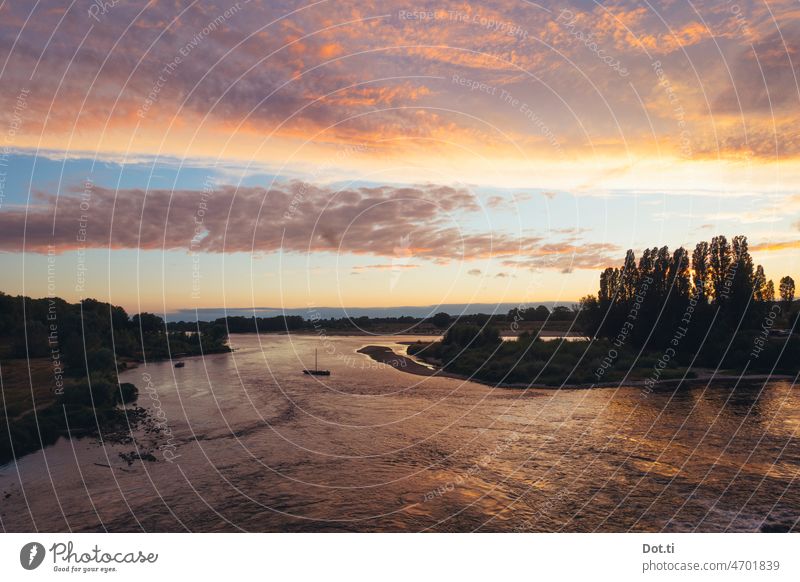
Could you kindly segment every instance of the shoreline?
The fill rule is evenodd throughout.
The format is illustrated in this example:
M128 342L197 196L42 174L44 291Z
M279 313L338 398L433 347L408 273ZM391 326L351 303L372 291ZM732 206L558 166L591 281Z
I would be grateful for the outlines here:
M408 357L397 353L391 348L383 346L377 346L369 345L356 351L366 355L375 361L388 365L400 371L415 375L430 377L442 377L472 382L492 387L516 389L559 390L582 390L626 387L643 388L647 386L648 380L633 380L613 382L582 384L558 384L560 385L493 382L463 375L444 371L440 368L429 368ZM738 381L745 380L749 381L768 380L793 380L795 376L774 374L773 375L761 374L736 375L726 374L716 374L706 372L691 378L681 378L660 380L656 384L654 389L664 385L712 381Z
M444 336L445 330L435 332L417 331L398 332L390 330L361 331L357 329L347 330L326 330L322 335L319 330L311 329L301 329L303 330L253 331L240 331L232 332L228 335L271 335L334 336L340 337L344 336L361 337L379 336L414 337L425 337L435 338ZM571 331L547 330L531 330L536 332L542 337L552 337L587 338L584 334ZM501 337L513 337L518 336L523 332L504 329L500 329Z
M430 368L406 356L395 353L391 348L383 346L378 346L370 345L357 350L357 353L365 354L375 361L387 365L396 369L410 374L422 376L431 376L438 375L442 376L446 374L437 369Z

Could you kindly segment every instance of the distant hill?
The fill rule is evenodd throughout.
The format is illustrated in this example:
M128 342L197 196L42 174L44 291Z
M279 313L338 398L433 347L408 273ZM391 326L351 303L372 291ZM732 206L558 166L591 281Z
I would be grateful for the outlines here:
M550 309L558 305L571 306L577 302L532 301L524 304L516 303L498 303L446 304L426 306L370 307L343 308L339 307L314 307L285 309L270 307L240 308L221 308L183 309L167 313L166 320L171 322L178 321L211 321L228 316L271 317L282 315L298 315L308 319L313 312L323 319L350 317L354 318L363 316L379 318L407 316L421 318L429 317L439 312L445 312L451 315L504 314L514 308L544 305Z

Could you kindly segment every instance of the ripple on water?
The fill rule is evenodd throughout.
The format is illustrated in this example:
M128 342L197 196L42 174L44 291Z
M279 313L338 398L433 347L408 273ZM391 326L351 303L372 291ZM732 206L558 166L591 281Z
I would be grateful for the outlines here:
M332 350L320 350L320 365L332 370L331 378L311 378L300 373L323 343L315 336L231 336L236 352L186 360L186 367L177 371L166 362L147 365L178 456L172 464L156 453L156 461L135 461L129 466L119 455L133 448L87 439L60 442L0 469L0 516L7 531L51 530L190 531L472 531L781 531L796 526L800 495L792 482L800 468L800 450L795 434L800 422L800 400L789 382L746 385L701 385L679 393L666 389L645 396L638 388L554 391L501 389L448 378L415 376L374 364L357 350L365 344L364 337L328 337ZM120 379L140 384L142 370L130 370ZM367 341L402 349L391 336ZM141 433L137 440L160 438L156 433ZM145 393L139 403L155 409Z

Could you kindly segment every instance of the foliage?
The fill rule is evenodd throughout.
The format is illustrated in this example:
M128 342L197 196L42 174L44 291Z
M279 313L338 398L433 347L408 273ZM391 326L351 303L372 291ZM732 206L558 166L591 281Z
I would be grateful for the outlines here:
M716 365L720 345L728 345L735 336L758 330L769 316L774 300L774 285L767 279L762 265L754 266L745 236L735 236L729 244L725 236L716 236L709 242L699 242L691 255L682 247L670 253L668 247L645 249L637 265L633 251L628 250L622 268L609 268L601 272L598 295L582 298L579 325L590 337L604 338L638 348L661 350L678 346L685 354L700 350L698 361L707 365ZM777 321L786 327L790 324L788 311ZM788 293L790 276L781 280Z
M145 312L129 317L123 308L87 298L80 303L70 304L59 298L33 299L19 296L15 297L0 293L0 341L10 346L10 356L20 358L55 357L63 362L67 374L74 377L101 373L114 374L120 360L157 360L171 357L228 351L226 326L218 323L204 324L196 332L170 331L161 317Z
M787 306L791 304L794 299L795 293L795 283L792 277L786 276L780 280L779 287L780 300Z
M753 264L746 237L737 235L729 242L725 236L716 236L709 242L699 242L691 254L682 246L672 252L667 246L646 248L637 262L634 251L628 250L621 265L601 271L597 294L582 298L576 324L591 341L543 341L526 332L515 342L500 342L486 327L458 324L449 329L441 342L413 345L408 350L440 365L447 371L491 382L558 385L599 383L632 380L655 381L693 376L692 368L701 367L731 371L752 371L796 374L800 365L800 338L780 328L794 328L791 304L794 297L794 282L789 276L780 279L781 306L774 303L775 291L762 266ZM508 320L547 320L547 308L519 309L509 311Z
M434 315L430 320L432 324L438 328L443 329L449 326L451 319L449 314L443 312L439 312Z

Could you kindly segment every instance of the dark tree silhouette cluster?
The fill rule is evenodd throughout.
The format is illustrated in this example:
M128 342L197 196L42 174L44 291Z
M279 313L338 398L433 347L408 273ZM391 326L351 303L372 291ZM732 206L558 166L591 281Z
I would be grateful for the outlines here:
M769 322L771 332L775 332L775 320L790 327L794 294L794 281L788 275L780 280L780 305L776 304L775 285L766 275L762 265L754 265L745 236L736 236L730 241L724 236L716 236L710 241L698 242L691 254L683 246L672 251L667 247L645 249L637 261L633 250L628 250L621 267L605 269L601 274L598 294L582 298L580 324L590 337L610 339L617 345L652 350L672 349L690 360L700 351L700 360L709 365L715 365L743 352L754 335Z

